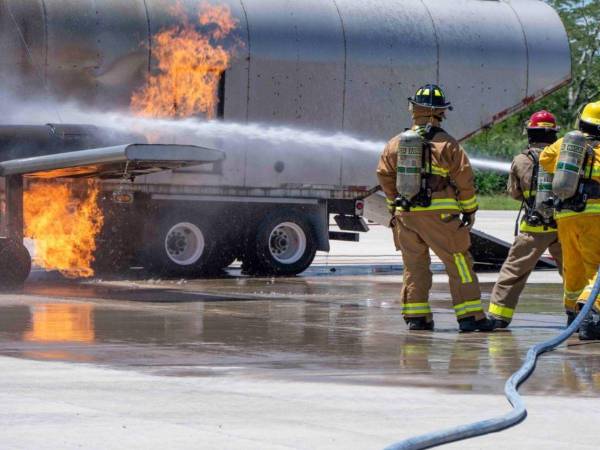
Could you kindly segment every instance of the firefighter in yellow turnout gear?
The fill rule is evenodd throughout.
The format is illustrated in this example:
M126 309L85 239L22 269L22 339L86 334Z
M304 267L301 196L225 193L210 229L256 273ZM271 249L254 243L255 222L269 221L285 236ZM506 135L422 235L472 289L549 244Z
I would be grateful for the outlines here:
M554 173L553 189L557 202L555 217L558 225L558 232L563 251L564 302L576 301L578 309L586 302L591 291L600 262L600 102L587 104L579 119L579 132L572 132L544 150L540 158L541 165L549 172ZM579 335L581 340L600 339L600 297L596 302L592 314L585 319L580 328Z
M401 297L403 315L411 330L432 330L434 326L433 317L428 298L432 283L432 274L430 270L430 249L443 261L448 274L454 308L461 332L490 331L493 327L492 321L487 318L482 308L480 287L470 254L470 232L478 206L475 194L474 177L468 157L457 141L440 127L446 111L452 107L446 100L442 89L435 85L428 85L419 89L414 98L409 98L413 121L413 128L393 138L386 146L380 160L377 172L379 182L386 195L392 214L394 240L403 257L404 265L404 280Z
M562 255L552 208L542 207L541 211L536 206L539 185L541 189L540 196L546 192L551 193L551 185L546 178L547 174L539 171L539 155L544 148L556 141L558 128L555 117L547 111L540 111L533 114L527 124L527 131L529 143L528 148L514 158L507 186L508 193L515 199L523 201L524 214L520 223L519 232L500 271L499 277L492 291L490 302L489 313L494 319L496 328L506 328L511 322L521 294L529 276L547 249L555 259L560 271L562 271ZM571 321L574 317L575 302L570 302L564 306Z

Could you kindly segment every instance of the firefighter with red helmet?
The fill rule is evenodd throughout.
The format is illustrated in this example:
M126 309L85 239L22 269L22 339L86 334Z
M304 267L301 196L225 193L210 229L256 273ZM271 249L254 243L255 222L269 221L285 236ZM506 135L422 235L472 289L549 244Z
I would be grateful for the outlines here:
M562 275L562 256L553 209L547 199L551 197L551 177L540 165L540 155L544 148L556 142L558 128L555 116L548 111L542 110L533 114L529 120L526 128L529 144L527 148L514 158L512 165L507 188L509 194L515 199L522 201L521 219L518 233L500 272L499 278L494 287L491 296L489 312L494 319L496 328L506 328L512 320L520 295L524 288L529 276L536 266L541 256L548 250L555 259ZM564 301L569 322L575 318L575 300L570 302Z

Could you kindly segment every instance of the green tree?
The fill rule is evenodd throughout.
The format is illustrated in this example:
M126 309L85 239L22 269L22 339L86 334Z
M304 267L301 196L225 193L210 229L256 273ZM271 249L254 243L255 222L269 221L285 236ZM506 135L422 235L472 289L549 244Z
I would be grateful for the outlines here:
M558 94L563 97L554 99L564 118L569 120L572 125L575 121L583 105L590 101L596 100L600 95L600 2L596 0L547 0L547 2L557 10L566 28L571 46L572 58L572 71L573 79L569 86Z
M570 84L504 121L488 129L466 142L465 146L470 153L488 156L499 159L508 160L527 146L527 139L523 132L526 121L533 112L542 109L550 110L555 114L565 133L574 127L579 113L587 102L600 100L600 0L544 0L558 12L566 28L571 48L572 60L572 80ZM501 192L502 185L495 174L478 173L478 182L490 192L496 185Z

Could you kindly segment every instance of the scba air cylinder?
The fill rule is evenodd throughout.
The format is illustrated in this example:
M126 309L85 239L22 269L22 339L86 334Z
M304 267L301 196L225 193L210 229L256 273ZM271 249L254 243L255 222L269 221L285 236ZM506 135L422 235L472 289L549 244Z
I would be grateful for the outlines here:
M576 131L572 131L565 135L560 150L560 154L552 184L552 189L556 197L562 201L566 200L576 195L585 159L587 148L587 140L583 133Z
M414 197L419 194L421 187L423 160L423 155L424 141L416 131L408 130L400 134L400 139L397 151L397 178L396 185L399 197L405 200L410 200Z
M537 184L537 190L535 200L535 210L543 220L546 223L550 221L553 217L554 211L552 199L553 199L553 175L546 171L541 164L538 165Z

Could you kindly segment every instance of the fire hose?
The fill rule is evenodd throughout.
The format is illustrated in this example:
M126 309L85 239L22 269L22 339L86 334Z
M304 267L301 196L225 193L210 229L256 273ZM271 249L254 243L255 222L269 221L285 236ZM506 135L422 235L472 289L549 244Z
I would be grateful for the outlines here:
M526 418L527 410L524 402L518 392L519 386L526 381L535 369L538 357L544 353L554 349L565 341L577 330L584 319L590 312L600 292L600 269L597 278L591 293L587 302L571 325L552 339L535 345L529 349L523 364L506 382L504 392L514 410L502 416L452 428L433 432L410 438L390 445L384 450L420 450L504 430L518 424Z

